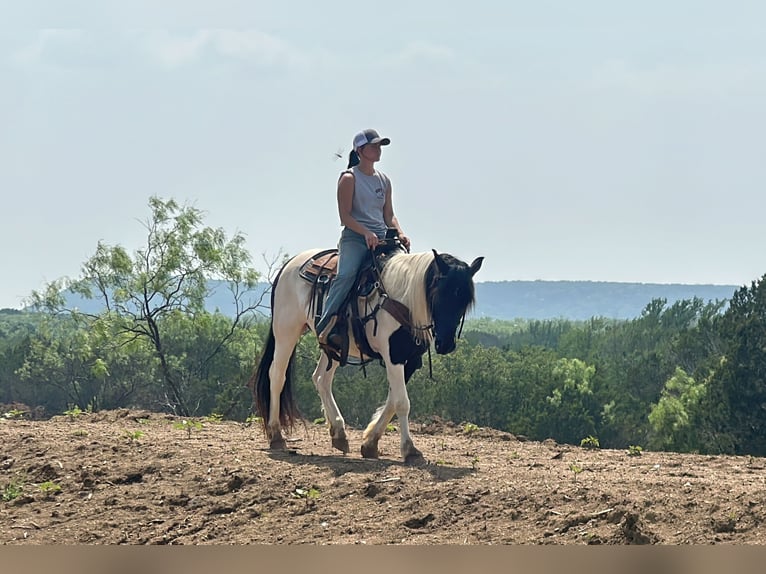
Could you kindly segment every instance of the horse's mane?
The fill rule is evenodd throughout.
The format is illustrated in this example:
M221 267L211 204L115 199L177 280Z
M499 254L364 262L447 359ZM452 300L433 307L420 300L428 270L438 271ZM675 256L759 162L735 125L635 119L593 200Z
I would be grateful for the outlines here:
M407 306L410 311L414 327L423 327L430 325L432 321L426 294L426 278L427 270L435 259L432 251L418 253L393 255L383 267L381 276L384 287L389 296ZM431 336L430 330L425 330L421 332L426 340L430 340Z

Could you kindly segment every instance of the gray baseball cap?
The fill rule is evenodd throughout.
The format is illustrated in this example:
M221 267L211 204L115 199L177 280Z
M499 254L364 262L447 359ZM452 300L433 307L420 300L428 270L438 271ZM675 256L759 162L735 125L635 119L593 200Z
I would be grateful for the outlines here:
M365 145L378 143L381 145L390 145L390 139L381 137L375 129L366 129L354 136L353 143L353 149L357 150Z

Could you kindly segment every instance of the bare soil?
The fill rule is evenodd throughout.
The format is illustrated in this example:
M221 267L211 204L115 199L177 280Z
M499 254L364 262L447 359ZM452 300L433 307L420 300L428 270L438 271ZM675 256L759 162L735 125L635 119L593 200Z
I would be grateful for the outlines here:
M761 458L645 452L630 456L627 451L583 448L547 442L534 442L492 429L467 427L439 421L413 425L413 438L428 460L422 465L405 465L399 458L399 435L392 430L381 441L382 459L368 461L360 457L361 430L349 430L353 453L345 456L332 449L326 427L307 423L292 436L287 452L269 451L259 426L190 418L185 431L179 418L159 413L123 410L41 420L0 418L0 542L7 544L363 544L371 545L492 544L766 544L766 463Z

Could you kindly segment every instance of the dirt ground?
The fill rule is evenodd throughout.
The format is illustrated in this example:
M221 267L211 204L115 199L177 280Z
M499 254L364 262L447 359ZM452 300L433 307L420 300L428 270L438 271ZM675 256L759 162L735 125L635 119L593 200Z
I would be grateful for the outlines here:
M288 452L270 452L259 426L201 419L182 420L165 414L123 410L39 420L0 417L0 541L5 544L364 544L368 545L607 544L766 544L766 462L761 458L688 455L654 452L631 455L626 451L587 449L548 442L538 443L495 430L434 421L412 425L415 443L428 460L424 465L407 466L399 458L399 434L391 430L381 441L382 459L366 461L358 454L362 431L350 430L351 454L344 456L332 450L326 427L308 423L291 438Z

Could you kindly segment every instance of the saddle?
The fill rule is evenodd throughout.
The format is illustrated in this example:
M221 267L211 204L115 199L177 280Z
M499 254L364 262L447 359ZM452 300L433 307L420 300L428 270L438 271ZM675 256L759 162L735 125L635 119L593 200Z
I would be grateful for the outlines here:
M323 349L331 360L336 360L342 365L348 364L349 335L348 320L353 319L352 325L355 341L362 353L373 358L379 358L370 347L364 334L364 326L358 315L355 303L358 297L367 298L379 286L378 273L391 254L405 250L394 229L388 229L386 239L382 240L373 252L369 252L359 269L353 286L338 312L335 326L332 330L333 334L339 335L341 342L339 348L332 346L323 346ZM300 277L312 285L310 312L314 315L315 325L322 316L324 300L331 284L337 275L338 249L333 248L321 251L304 263L299 270Z
M338 253L338 249L328 249L318 253L307 261L300 267L299 272L300 277L316 286L322 286L326 289L337 274Z

